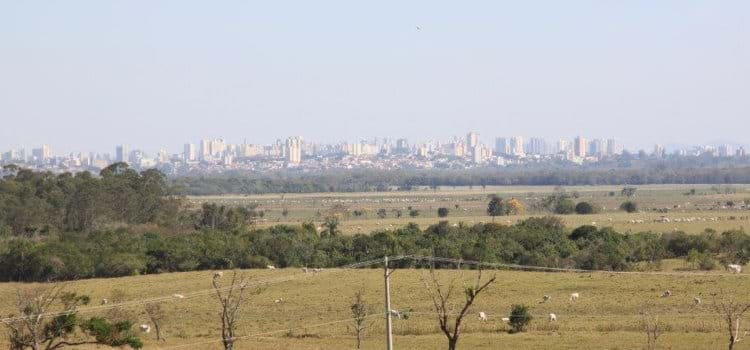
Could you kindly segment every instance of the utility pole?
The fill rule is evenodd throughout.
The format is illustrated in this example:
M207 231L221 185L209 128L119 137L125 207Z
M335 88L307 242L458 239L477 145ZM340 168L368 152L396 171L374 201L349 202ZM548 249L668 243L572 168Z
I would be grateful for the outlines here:
M384 272L385 294L385 301L386 323L386 350L393 350L392 329L391 307L390 302L390 288L389 281L390 273L388 266L388 257L387 254L384 258Z

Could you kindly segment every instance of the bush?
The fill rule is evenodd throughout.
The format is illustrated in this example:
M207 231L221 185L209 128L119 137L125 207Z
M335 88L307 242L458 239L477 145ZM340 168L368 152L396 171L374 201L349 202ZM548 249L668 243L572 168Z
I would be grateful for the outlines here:
M570 199L566 198L562 198L555 203L554 211L556 214L565 215L571 214L575 212L576 206L574 202Z
M409 215L412 217L416 217L420 215L419 210L415 209L411 209L409 211Z
M633 213L638 211L637 203L636 203L632 201L625 201L620 205L620 209L625 211L629 213Z
M509 319L509 323L512 329L513 333L521 332L525 331L526 328L533 318L533 317L530 313L530 309L528 306L521 304L516 304L518 305L513 305Z
M447 217L449 213L449 209L444 207L440 207L442 208L438 208L437 212L438 216L439 217L444 218L442 217Z
M595 209L590 203L586 202L579 202L576 206L574 211L578 214L582 215L593 214L595 213Z

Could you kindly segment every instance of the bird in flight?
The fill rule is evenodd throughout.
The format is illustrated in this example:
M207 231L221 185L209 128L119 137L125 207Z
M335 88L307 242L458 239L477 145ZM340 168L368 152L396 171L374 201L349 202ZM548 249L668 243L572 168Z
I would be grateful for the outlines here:
M419 31L421 31L422 28L420 26L416 26L416 30Z

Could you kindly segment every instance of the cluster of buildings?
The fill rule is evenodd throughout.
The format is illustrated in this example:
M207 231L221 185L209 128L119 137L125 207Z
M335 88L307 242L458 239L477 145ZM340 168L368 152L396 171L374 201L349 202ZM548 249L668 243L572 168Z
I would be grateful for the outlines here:
M579 136L572 139L560 139L552 143L540 137L525 138L521 136L495 138L494 145L483 144L477 132L469 132L463 137L455 137L447 141L431 141L411 143L406 139L390 139L386 138L328 144L309 142L298 136L263 145L244 142L237 144L229 143L220 138L204 139L197 143L184 143L181 152L171 154L164 150L150 155L140 149L132 149L126 145L116 145L113 154L92 152L63 155L53 155L49 146L44 145L27 153L25 149L13 149L0 153L0 164L15 164L30 168L58 171L100 170L115 162L125 162L136 168L142 169L155 167L169 174L211 173L232 170L260 171L292 168L310 170L369 168L378 169L420 169L439 168L456 169L530 163L563 162L574 164L593 163L617 157L627 151L617 139L588 139ZM677 157L701 156L726 157L743 157L747 156L745 148L723 145L718 147L700 146L687 150L676 150L670 155ZM655 145L651 153L640 151L638 156L661 158L669 156L663 146Z

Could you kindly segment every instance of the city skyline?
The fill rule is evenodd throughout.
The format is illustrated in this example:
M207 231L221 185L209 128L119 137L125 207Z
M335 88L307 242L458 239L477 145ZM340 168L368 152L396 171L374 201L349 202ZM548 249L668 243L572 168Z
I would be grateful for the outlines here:
M629 148L650 149L652 143L674 144L749 143L745 131L750 125L750 46L746 45L750 33L745 14L750 12L750 3L743 1L699 2L638 0L604 5L594 1L532 3L481 1L469 6L443 1L386 2L363 5L338 1L296 4L292 9L280 3L229 2L209 7L190 0L177 2L96 2L57 3L13 2L0 10L0 126L0 148L49 144L61 152L75 152L90 148L102 151L126 142L151 151L204 137L223 137L236 143L244 139L263 144L275 141L275 135L305 135L306 139L329 143L356 137L384 136L413 139L448 139L459 130L479 130L482 138L492 135L526 135L554 140L561 135L606 135L626 141Z

